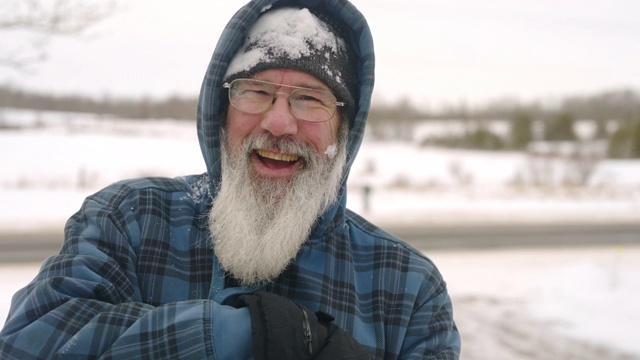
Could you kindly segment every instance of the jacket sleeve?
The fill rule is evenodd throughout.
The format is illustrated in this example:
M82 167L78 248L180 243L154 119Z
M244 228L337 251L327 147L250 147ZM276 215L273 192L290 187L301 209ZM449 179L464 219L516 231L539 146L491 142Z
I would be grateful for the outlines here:
M453 312L452 303L443 281L442 286L437 293L417 307L414 311L409 321L403 344L403 350L400 357L404 359L456 360L460 358L461 342L460 335L453 319Z
M0 334L0 359L85 358L116 359L158 359L162 358L205 359L224 356L231 349L240 358L249 358L242 353L250 354L251 344L250 320L248 310L222 305L206 299L170 302L162 304L148 304L143 301L136 274L136 254L132 245L135 240L123 235L132 233L124 228L135 222L115 220L119 217L95 199L86 201L82 210L67 222L65 241L60 254L46 260L36 278L13 297L9 316Z

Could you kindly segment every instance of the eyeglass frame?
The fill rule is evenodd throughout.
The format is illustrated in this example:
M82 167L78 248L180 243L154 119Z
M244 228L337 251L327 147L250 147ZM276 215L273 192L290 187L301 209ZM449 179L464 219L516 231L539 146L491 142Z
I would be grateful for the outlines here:
M313 123L321 123L326 122L334 118L336 113L338 112L338 107L342 107L345 106L345 102L338 101L338 99L330 92L324 90L276 83L256 79L246 78L233 79L231 82L223 82L222 87L228 90L228 99L230 104L243 113L252 114L258 114L266 112L270 110L275 102L277 95L285 95L289 96L289 107L293 116L298 120ZM335 101L335 107L332 114L326 120L316 121L301 119L294 114L295 108L293 107L291 102L292 96L297 90L309 90L319 92L331 96ZM263 111L253 113L245 111L239 108L231 99L231 87L235 81L251 81L268 85L272 87L274 91L271 95L271 100ZM277 87L284 87L293 89L290 93L275 91Z

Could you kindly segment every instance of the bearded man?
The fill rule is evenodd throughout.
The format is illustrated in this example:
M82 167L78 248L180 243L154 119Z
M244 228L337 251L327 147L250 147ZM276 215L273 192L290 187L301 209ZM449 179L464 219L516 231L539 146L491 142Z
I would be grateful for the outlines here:
M9 317L0 335L0 357L4 359L76 358L223 359L397 359L402 358L457 359L461 341L453 319L451 302L444 281L434 265L421 253L346 209L346 181L363 135L373 87L373 47L370 31L362 14L346 0L254 0L241 9L229 22L210 61L201 91L198 110L198 135L208 172L174 179L150 178L121 181L89 197L67 224L61 253L46 260L38 276L14 297Z

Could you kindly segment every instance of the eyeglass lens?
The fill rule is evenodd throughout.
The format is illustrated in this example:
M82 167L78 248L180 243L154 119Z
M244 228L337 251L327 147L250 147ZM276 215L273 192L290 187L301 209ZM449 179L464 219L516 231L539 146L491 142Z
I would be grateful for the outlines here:
M229 99L231 104L239 110L248 113L255 114L264 112L269 110L273 104L276 94L288 95L291 112L297 119L312 122L323 122L332 118L336 110L337 105L337 101L332 94L319 90L313 89L290 87L295 89L289 93L277 92L275 85L280 85L267 82L250 79L236 79L229 84ZM288 87L285 84L279 86Z

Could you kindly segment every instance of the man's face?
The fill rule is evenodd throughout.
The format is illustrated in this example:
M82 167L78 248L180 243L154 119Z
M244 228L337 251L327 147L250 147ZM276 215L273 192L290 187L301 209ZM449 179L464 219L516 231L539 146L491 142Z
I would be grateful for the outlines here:
M209 218L214 250L223 268L243 284L253 284L275 278L284 270L306 240L319 216L336 201L341 187L343 172L346 162L347 125L339 126L340 120L337 115L325 123L308 123L295 119L289 109L289 96L278 95L272 109L260 114L245 114L230 105L226 125L221 134L221 181ZM258 79L275 83L328 90L319 80L307 74L290 70L269 70L257 74ZM291 89L283 87L277 90L285 92Z
M336 142L337 132L340 122L339 111L328 121L320 123L312 123L296 119L291 112L289 105L289 97L285 95L277 95L275 102L268 111L258 114L252 114L244 113L232 106L228 108L226 128L230 151L239 151L245 139L267 133L276 138L289 138L298 142L308 144L316 154L321 155L332 152L329 147ZM258 177L284 180L291 179L296 172L309 160L296 153L288 153L274 146L259 149L254 149L250 156L253 175ZM332 92L322 81L311 75L300 71L287 69L270 69L256 74L255 79L285 85L312 88ZM291 93L292 89L285 87L276 88L277 92Z

